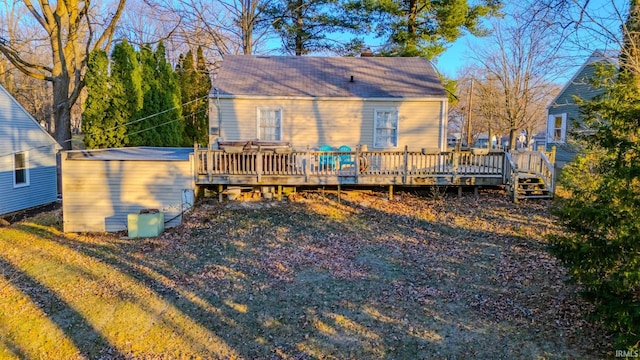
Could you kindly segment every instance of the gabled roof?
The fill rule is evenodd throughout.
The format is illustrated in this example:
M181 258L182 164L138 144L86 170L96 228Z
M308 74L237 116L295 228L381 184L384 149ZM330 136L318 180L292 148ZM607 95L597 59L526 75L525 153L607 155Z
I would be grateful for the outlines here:
M34 119L2 85L0 86L0 156L6 156L11 155L17 152L28 151L32 149L48 147L54 146L57 149L61 148L54 138Z
M607 62L614 65L618 66L617 59L618 53L604 51L600 50L595 50L590 56L575 73L569 81L565 83L565 84L561 90L554 98L550 103L547 108L551 108L555 105L557 101L571 85L575 83L586 67L592 64L597 63L602 63Z
M276 97L349 98L446 98L446 93L432 64L424 58L342 57L284 57L262 56L245 56L225 55L217 77L214 81L210 97L253 97L257 96Z

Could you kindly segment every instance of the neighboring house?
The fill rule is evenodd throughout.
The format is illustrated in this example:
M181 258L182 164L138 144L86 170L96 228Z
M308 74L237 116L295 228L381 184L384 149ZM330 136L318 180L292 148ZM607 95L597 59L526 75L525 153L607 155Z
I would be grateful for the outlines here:
M606 62L614 64L616 60L600 51L595 51L568 82L553 100L548 107L548 113L546 137L546 150L550 151L552 146L556 146L556 167L561 168L568 162L572 161L576 154L577 149L571 142L570 134L574 129L574 122L581 125L579 107L576 103L575 96L585 100L589 100L602 93L604 90L600 88L595 88L589 84L597 69L597 65Z
M423 58L339 57L291 57L226 55L210 94L210 143L215 147L216 141L254 140L289 142L295 149L316 148L326 144L333 147L367 145L369 151L400 150L407 146L412 150L428 149L446 151L447 143L447 95L431 63Z
M136 147L95 150L79 150L63 152L61 157L63 205L63 223L65 232L106 232L126 230L128 226L127 214L136 214L145 209L155 209L164 212L165 226L169 227L181 224L181 214L194 203L194 188L192 162L193 148L171 148Z
M0 215L54 202L57 200L58 193L57 188L56 154L60 146L38 123L4 88L0 85Z

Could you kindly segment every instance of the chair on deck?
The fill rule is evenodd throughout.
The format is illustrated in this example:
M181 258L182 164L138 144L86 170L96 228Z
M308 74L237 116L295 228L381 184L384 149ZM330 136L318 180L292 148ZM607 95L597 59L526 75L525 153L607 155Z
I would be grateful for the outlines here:
M355 165L355 161L352 159L352 155L350 154L342 154L338 156L339 160L339 169L342 170L343 165ZM350 153L352 151L350 147L346 145L343 145L338 148L338 152L343 153L349 152Z
M334 169L335 165L335 160L336 160L334 155L326 154L321 154L319 157L319 165L321 169ZM334 151L333 147L332 147L328 145L323 145L319 147L319 151L328 153Z

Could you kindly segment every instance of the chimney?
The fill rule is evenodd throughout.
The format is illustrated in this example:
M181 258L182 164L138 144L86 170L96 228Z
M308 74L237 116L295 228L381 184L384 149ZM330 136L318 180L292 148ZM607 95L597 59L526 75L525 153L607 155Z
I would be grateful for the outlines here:
M367 48L361 53L360 57L374 57L374 55L370 48Z

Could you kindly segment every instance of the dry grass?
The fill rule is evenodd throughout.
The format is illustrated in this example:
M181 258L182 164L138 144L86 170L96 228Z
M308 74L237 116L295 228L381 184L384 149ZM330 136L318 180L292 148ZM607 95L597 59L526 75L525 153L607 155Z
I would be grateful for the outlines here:
M558 231L547 211L548 202L513 204L499 191L479 197L433 199L413 193L399 193L392 202L380 194L349 193L338 204L334 196L314 193L297 194L287 202L201 203L182 225L154 239L125 240L113 235L67 235L58 232L59 218L49 214L0 230L0 342L0 358L198 358L295 359L532 358L601 358L607 340L579 314L587 306L578 299L574 286L566 284L566 272L545 250L545 235Z

